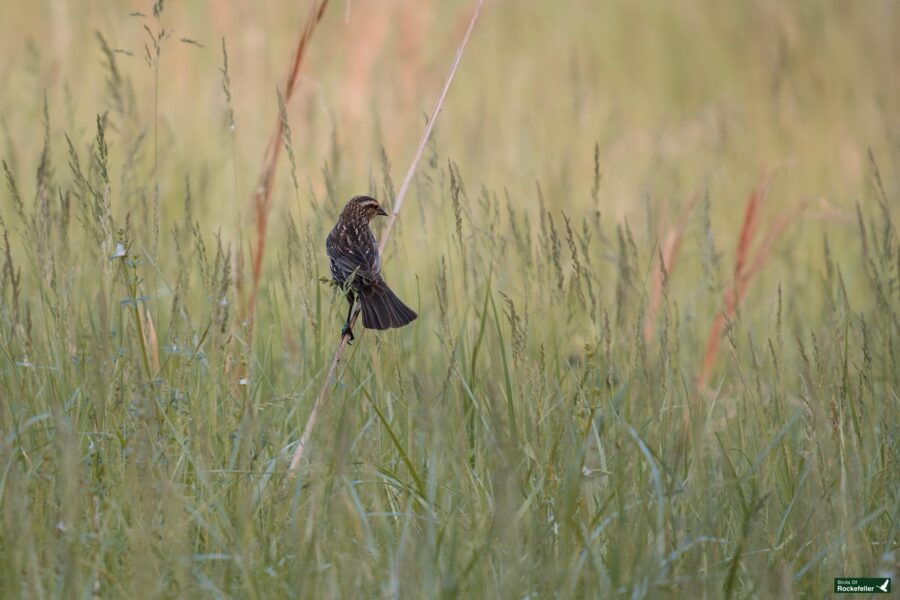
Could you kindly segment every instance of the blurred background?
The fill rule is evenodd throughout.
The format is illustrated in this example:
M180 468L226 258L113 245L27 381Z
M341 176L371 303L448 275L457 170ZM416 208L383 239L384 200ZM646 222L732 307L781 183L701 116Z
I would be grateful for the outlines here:
M573 211L588 201L595 143L599 145L606 211L639 216L648 197L665 204L708 189L714 203L741 200L764 168L780 168L778 195L786 201L823 197L843 209L860 196L866 181L867 148L871 146L886 173L893 173L900 130L899 6L891 0L720 3L709 0L664 1L574 0L556 4L535 0L489 0L437 127L436 141L473 186L503 187L530 203L536 180L554 206ZM378 172L383 146L400 180L471 12L472 2L415 0L347 0L332 2L309 50L296 97L288 108L301 187L324 193L322 169L327 162L344 197L365 189L372 171ZM197 168L204 194L199 210L214 209L236 196L229 147L221 69L223 37L227 45L235 119L238 195L250 197L266 144L278 116L276 88L283 85L295 39L308 14L310 2L176 2L166 3L158 25L171 33L160 52L158 104L160 170ZM157 32L151 2L3 2L0 13L2 143L0 155L40 153L42 96L47 94L53 136L66 131L75 141L93 135L95 115L110 109L109 68L97 35L105 37L124 83L126 117L111 113L112 125L151 129L156 99L154 71L145 58L146 26ZM289 178L281 176L274 206L293 200ZM212 224L234 227L230 214L215 210L206 215ZM109 139L114 158L126 141ZM182 191L162 188L162 196Z
M895 214L900 164L900 4L895 0L487 0L384 257L386 280L420 317L400 331L358 333L332 389L326 376L347 306L329 282L323 242L346 198L368 191L390 207L472 12L471 0L332 0L311 40L295 95L283 110L290 128L274 179L255 319L248 319L249 255L258 237L254 198L298 34L309 17L312 1L0 1L0 272L0 597L153 597L615 597L822 597L835 577L898 573L900 282ZM296 480L285 473L320 388L330 393ZM769 194L750 195L765 173L771 173Z

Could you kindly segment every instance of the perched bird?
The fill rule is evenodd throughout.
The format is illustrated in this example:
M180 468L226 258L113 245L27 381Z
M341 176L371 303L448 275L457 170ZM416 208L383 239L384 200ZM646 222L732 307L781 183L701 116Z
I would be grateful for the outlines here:
M368 196L360 195L350 199L342 210L336 224L325 240L333 281L344 290L349 304L347 320L342 330L342 335L350 335L350 341L354 339L350 324L356 295L360 299L364 327L371 329L382 330L404 326L417 318L417 314L403 303L390 289L381 276L381 263L377 243L368 224L373 217L387 215L376 200Z

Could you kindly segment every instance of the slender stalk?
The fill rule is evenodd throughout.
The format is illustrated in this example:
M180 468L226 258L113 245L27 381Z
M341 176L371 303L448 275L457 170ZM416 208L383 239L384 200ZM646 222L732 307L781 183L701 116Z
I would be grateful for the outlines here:
M379 245L379 253L383 254L387 242L417 168L429 139L436 119L441 110L450 86L458 68L464 51L485 0L476 0L475 7L464 36L459 46L440 94L435 103L413 159L399 190ZM333 386L331 384L344 351L349 341L349 334L342 335L324 383L309 415L302 436L293 453L288 472L289 479L293 479L314 429L320 409ZM351 329L359 316L358 308L353 315L350 323Z
M250 295L245 308L245 313L249 328L248 338L248 346L252 345L254 317L261 275L272 189L279 156L282 146L281 140L284 130L284 121L279 113L275 129L267 147L257 187L254 193L254 207L256 215L256 225L257 233L255 246L251 253L252 278ZM324 15L330 0L322 0L317 4L313 5L295 48L284 90L284 104L288 105L296 88L303 59L313 34Z
M159 52L157 52L157 57L154 72L154 178L158 183L158 127L159 105Z
M152 381L153 374L150 367L145 339L145 333L143 328L138 305L139 300L136 295L137 291L136 286L132 287L133 310L134 318L139 340L143 364L148 381Z

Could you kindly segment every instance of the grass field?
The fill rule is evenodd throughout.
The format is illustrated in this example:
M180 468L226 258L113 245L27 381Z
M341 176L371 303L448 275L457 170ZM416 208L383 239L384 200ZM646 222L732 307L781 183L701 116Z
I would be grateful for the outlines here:
M386 280L420 315L411 326L387 332L355 330L294 479L287 468L336 350L347 304L329 282L324 239L349 196L369 192L390 208L471 14L471 2L332 1L311 37L293 96L285 88L291 56L314 2L46 2L0 8L0 159L0 543L0 597L429 598L773 598L830 596L836 577L897 577L900 560L900 249L896 229L900 180L900 9L893 0L712 2L487 0L383 257ZM260 184L268 141L282 123L271 187Z

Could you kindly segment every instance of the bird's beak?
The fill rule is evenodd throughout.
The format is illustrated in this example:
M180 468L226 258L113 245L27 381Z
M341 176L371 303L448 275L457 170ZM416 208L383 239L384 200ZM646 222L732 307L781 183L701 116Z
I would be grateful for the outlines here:
M388 216L388 213L384 211L384 209L380 207L379 206L376 210L376 215L384 216Z

